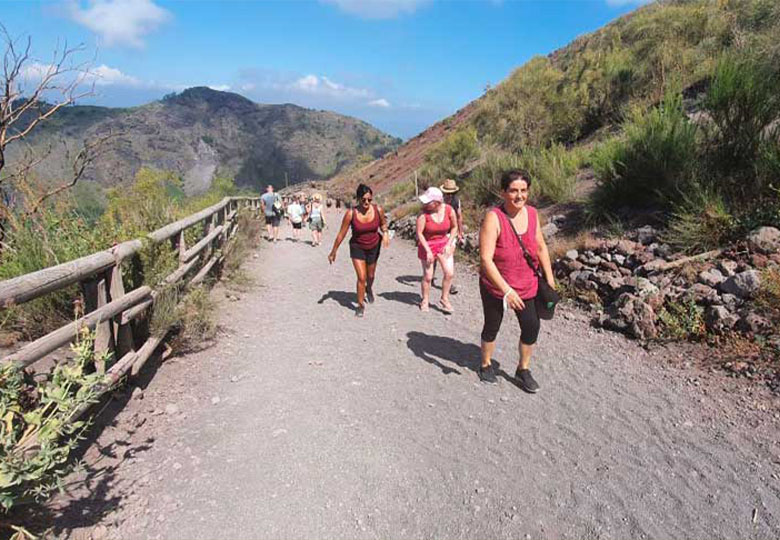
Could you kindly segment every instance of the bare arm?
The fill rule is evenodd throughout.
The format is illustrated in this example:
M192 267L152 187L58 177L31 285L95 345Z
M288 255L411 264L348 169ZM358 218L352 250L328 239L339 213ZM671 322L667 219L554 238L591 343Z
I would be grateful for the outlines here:
M448 210L450 213L449 219L450 218L451 227L449 233L449 239L448 243L446 247L446 255L451 255L454 253L457 242L459 238L459 226L457 218L457 212L453 207L449 206Z
M344 239L346 235L352 219L352 210L347 210L344 215L341 225L340 229L334 242L333 248L328 256L328 259L331 264L336 260L336 255L337 251Z
M425 226L425 216L426 215L422 214L418 216L416 223L416 234L418 242L424 249L427 255L428 262L433 262L433 257L432 252L428 243L423 234Z
M537 255L547 282L552 288L556 288L549 252L547 245L542 232L539 218L537 213L537 220L536 239L538 246Z
M386 216L382 207L377 205L376 209L379 213L380 219L380 228L382 232L382 246L386 248L389 246L389 235L388 222Z
M460 206L455 210L457 218L458 232L457 231L458 240L463 241L464 237L463 219L462 214L462 210Z
M500 230L500 225L497 217L492 211L487 213L482 223L480 230L479 246L480 252L480 263L482 272L495 287L507 294L507 301L510 307L517 310L524 308L524 303L517 293L513 290L501 275L496 266L493 260L496 244Z

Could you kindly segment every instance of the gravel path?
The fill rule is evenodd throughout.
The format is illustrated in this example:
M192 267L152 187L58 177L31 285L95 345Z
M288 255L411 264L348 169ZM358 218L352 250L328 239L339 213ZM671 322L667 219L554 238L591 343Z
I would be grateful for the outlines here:
M634 343L590 328L577 311L564 309L553 323L544 324L533 368L542 389L537 395L524 394L506 376L496 385L483 385L477 378L481 313L475 274L459 267L460 294L454 297L455 315L417 310L419 265L412 245L397 240L381 256L375 290L379 295L362 320L353 317L354 279L346 245L332 268L325 259L334 232L330 229L321 248L289 242L263 246L245 267L257 283L237 302L224 302L220 321L227 332L208 350L166 362L145 390L150 422L133 433L154 433L154 440L120 464L100 499L115 501L99 513L109 536L119 538L211 539L304 538L775 538L780 536L780 455L777 418L754 428L732 415L728 396L693 386L682 370L658 361ZM506 374L515 373L517 321L507 319L500 333L496 356Z

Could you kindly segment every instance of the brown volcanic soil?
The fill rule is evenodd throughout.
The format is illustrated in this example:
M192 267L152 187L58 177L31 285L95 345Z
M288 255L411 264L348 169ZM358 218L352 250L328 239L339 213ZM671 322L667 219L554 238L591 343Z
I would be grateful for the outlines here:
M382 158L374 161L365 166L334 177L328 183L328 190L333 196L350 197L359 183L365 183L371 186L376 193L382 193L389 190L398 181L410 178L414 171L422 165L425 156L431 148L445 137L471 118L476 112L480 99L471 102L451 116L435 124L408 141L396 151L388 154Z

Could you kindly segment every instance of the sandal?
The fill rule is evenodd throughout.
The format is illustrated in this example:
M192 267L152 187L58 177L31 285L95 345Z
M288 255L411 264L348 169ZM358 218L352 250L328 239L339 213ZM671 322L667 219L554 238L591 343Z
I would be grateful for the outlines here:
M428 302L422 301L421 301L419 305L420 310L423 312L429 312L429 306Z
M441 310L446 314L451 314L455 311L454 310L452 306L448 301L445 305L445 301L440 301L438 305Z

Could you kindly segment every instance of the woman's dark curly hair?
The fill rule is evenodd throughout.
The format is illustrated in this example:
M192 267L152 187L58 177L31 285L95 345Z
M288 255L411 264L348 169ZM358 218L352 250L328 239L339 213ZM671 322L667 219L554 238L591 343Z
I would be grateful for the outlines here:
M521 169L512 169L505 172L500 179L500 183L502 191L507 191L511 183L517 180L524 180L529 188L532 182L531 177L527 170Z

